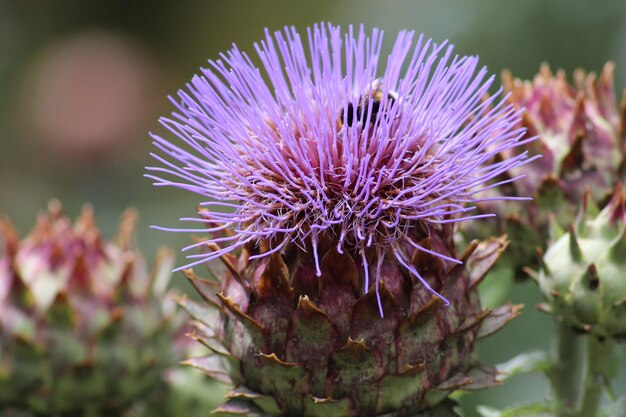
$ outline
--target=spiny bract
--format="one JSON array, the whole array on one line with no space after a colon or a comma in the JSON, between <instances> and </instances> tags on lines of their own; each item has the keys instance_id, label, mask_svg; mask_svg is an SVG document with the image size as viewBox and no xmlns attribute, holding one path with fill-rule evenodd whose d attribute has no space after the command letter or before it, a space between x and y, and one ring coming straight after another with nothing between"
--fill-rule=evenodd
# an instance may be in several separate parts
<instances>
[{"instance_id":1,"label":"spiny bract","mask_svg":"<svg viewBox=\"0 0 626 417\"><path fill-rule=\"evenodd\" d=\"M116 239L112 242L103 241L95 224L92 210L87 206L74 225L63 215L59 202L51 202L47 213L40 216L36 226L22 242L7 219L0 219L0 275L0 409L14 408L28 411L37 416L90 416L119 415L136 399L145 397L159 387L163 370L179 358L173 342L182 325L176 317L175 304L164 299L173 261L171 253L163 251L158 254L151 274L147 269L143 259L133 248L132 235L137 215L129 210L124 216Z\"/></svg>"},{"instance_id":2,"label":"spiny bract","mask_svg":"<svg viewBox=\"0 0 626 417\"><path fill-rule=\"evenodd\" d=\"M518 306L506 305L494 311L481 309L476 287L507 245L501 238L481 243L473 242L459 258L470 266L446 265L438 257L407 247L413 265L431 286L450 300L449 307L413 281L408 273L390 257L383 261L379 291L385 318L378 314L377 296L373 287L364 295L360 290L364 277L352 255L338 253L334 245L323 244L320 248L322 277L318 278L310 255L291 244L284 253L250 261L250 257L260 249L246 246L239 257L223 255L221 268L214 270L215 280L203 280L187 269L186 275L204 298L205 305L183 298L180 302L193 318L196 330L192 336L211 350L212 356L190 359L188 363L217 379L235 387L227 396L229 400L217 410L237 415L345 417L383 415L410 416L438 405L454 389L477 389L496 383L496 371L487 366L476 363L472 353L476 339L493 333L517 314ZM426 248L447 253L450 246L435 234L419 242Z\"/></svg>"},{"instance_id":3,"label":"spiny bract","mask_svg":"<svg viewBox=\"0 0 626 417\"><path fill-rule=\"evenodd\" d=\"M622 186L618 185L615 189L610 202L598 213L589 194L585 198L585 202L576 223L569 227L567 232L556 232L561 236L550 245L542 259L540 268L536 276L547 302L542 309L551 312L582 332L588 332L597 336L626 340L626 208Z\"/></svg>"}]
</instances>

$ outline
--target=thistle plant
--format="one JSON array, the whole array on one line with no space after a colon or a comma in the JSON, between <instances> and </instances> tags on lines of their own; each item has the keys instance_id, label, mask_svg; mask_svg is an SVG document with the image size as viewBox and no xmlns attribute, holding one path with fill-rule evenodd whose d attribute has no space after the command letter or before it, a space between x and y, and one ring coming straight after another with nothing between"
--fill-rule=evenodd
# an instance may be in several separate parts
<instances>
[{"instance_id":1,"label":"thistle plant","mask_svg":"<svg viewBox=\"0 0 626 417\"><path fill-rule=\"evenodd\" d=\"M162 389L161 374L180 357L173 339L181 329L180 315L176 314L175 304L165 297L174 257L167 250L158 253L151 273L131 242L137 215L131 210L123 217L117 237L111 242L103 240L95 223L92 209L86 206L73 226L62 213L60 204L54 200L49 206L48 212L40 216L35 227L25 239L21 241L8 219L0 219L0 411L9 416L121 416L137 399L146 400L152 394Z\"/></svg>"},{"instance_id":2,"label":"thistle plant","mask_svg":"<svg viewBox=\"0 0 626 417\"><path fill-rule=\"evenodd\" d=\"M611 398L616 398L609 381L615 373L612 362L615 343L626 340L626 280L624 276L624 257L626 253L626 208L622 186L617 185L608 204L600 211L596 207L589 192L584 196L578 218L566 231L558 230L554 233L554 241L549 244L547 250L540 260L540 268L531 275L537 281L546 300L539 308L553 315L556 321L555 344L555 355L552 366L546 369L553 385L558 416L578 416L593 417L598 415L600 402L604 391ZM586 361L582 358L586 347ZM616 412L607 415L621 415Z\"/></svg>"},{"instance_id":3,"label":"thistle plant","mask_svg":"<svg viewBox=\"0 0 626 417\"><path fill-rule=\"evenodd\" d=\"M538 307L553 316L555 322L552 354L549 358L540 356L526 364L527 369L542 369L549 378L554 392L549 406L558 417L595 417L600 411L600 400L603 393L615 399L609 380L613 373L611 361L614 344L624 338L624 302L626 281L623 268L624 197L620 183L624 168L624 146L626 119L626 92L618 108L613 81L614 64L607 63L599 76L577 69L570 85L562 69L554 76L545 64L533 81L514 80L508 71L504 73L504 85L511 93L509 99L517 107L526 109L522 119L528 135L537 135L538 140L524 145L530 155L541 155L526 166L527 175L502 192L511 195L528 194L535 198L523 211L514 201L508 205L503 216L499 216L500 230L507 232L514 243L508 265L519 272L524 271L537 281L546 302ZM604 415L613 416L623 415L623 407L617 405L612 412L603 408ZM516 176L521 171L516 167L501 179Z\"/></svg>"},{"instance_id":4,"label":"thistle plant","mask_svg":"<svg viewBox=\"0 0 626 417\"><path fill-rule=\"evenodd\" d=\"M209 234L187 248L189 263L181 267L204 301L181 300L197 327L192 336L210 349L210 356L188 360L191 365L234 387L218 411L240 415L311 416L454 415L448 394L457 389L479 388L496 382L496 370L476 362L473 350L478 338L491 334L516 315L519 307L508 304L494 310L482 310L476 287L508 244L504 237L492 237L457 250L455 243L456 224L490 216L472 210L483 200L524 200L520 197L484 195L495 179L530 161L525 151L512 152L530 141L520 125L520 110L501 99L500 91L484 99L494 80L474 57L458 57L447 43L438 44L409 32L400 32L388 57L381 57L382 31L349 28L347 34L332 25L316 25L308 30L306 43L295 29L269 34L255 46L261 68L236 47L212 61L172 101L177 109L172 117L160 120L169 133L166 137L153 134L157 165L148 169L157 186L174 186L202 196L197 218L181 219L206 228L160 229ZM191 268L203 264L209 266L209 280L198 277ZM498 185L509 184L517 178L508 178ZM493 162L498 154L511 155Z\"/></svg>"}]
</instances>

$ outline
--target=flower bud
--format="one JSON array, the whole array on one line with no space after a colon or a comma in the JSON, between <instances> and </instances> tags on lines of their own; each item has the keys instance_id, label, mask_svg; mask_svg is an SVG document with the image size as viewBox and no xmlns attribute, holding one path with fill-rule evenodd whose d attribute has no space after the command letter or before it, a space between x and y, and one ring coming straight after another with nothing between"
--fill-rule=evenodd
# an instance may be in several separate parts
<instances>
[{"instance_id":1,"label":"flower bud","mask_svg":"<svg viewBox=\"0 0 626 417\"><path fill-rule=\"evenodd\" d=\"M547 302L544 308L561 317L577 329L603 337L622 339L626 337L626 280L624 274L626 258L625 210L624 195L620 184L614 191L610 201L599 214L593 205L589 193L585 198L585 203L577 220L572 226L549 246L542 259L540 268L536 276Z\"/></svg>"},{"instance_id":2,"label":"flower bud","mask_svg":"<svg viewBox=\"0 0 626 417\"><path fill-rule=\"evenodd\" d=\"M143 259L133 248L132 237L137 215L132 210L125 213L116 239L111 242L103 240L95 223L92 208L86 207L74 225L62 214L60 204L53 200L47 213L40 216L36 226L24 240L20 240L8 220L0 218L0 242L4 242L4 250L0 245L0 408L15 408L29 411L35 415L119 415L138 398L144 398L159 388L162 371L179 358L171 339L181 328L174 304L164 299L173 262L173 255L165 250L158 253L152 272L148 271Z\"/></svg>"}]
</instances>

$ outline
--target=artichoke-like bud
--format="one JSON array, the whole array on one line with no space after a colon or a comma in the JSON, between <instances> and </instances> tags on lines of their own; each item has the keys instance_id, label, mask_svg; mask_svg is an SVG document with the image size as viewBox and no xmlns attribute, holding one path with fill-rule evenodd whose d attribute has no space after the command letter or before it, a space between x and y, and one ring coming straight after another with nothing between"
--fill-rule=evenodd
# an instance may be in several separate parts
<instances>
[{"instance_id":1,"label":"artichoke-like bud","mask_svg":"<svg viewBox=\"0 0 626 417\"><path fill-rule=\"evenodd\" d=\"M185 274L203 297L204 304L183 298L179 301L193 318L196 331L191 335L211 350L212 356L190 359L187 363L235 388L227 394L228 401L215 411L238 415L287 416L333 416L416 415L437 405L453 390L482 388L497 383L495 370L475 362L473 351L476 340L497 330L517 314L518 306L506 305L493 311L481 309L476 287L507 245L503 239L493 239L484 243L473 242L458 258L469 265L447 265L434 255L410 248L411 262L430 286L449 300L449 306L414 281L393 258L385 258L382 262L378 291L372 286L364 295L361 289L365 278L354 254L339 253L334 245L320 247L322 277L317 278L315 264L308 253L297 247L290 247L283 253L251 261L250 257L258 252L260 248L245 247L239 256L225 255L221 258L221 269L213 271L219 280L203 280L188 269ZM437 235L419 241L423 248L455 256ZM384 318L379 313L379 302L384 312Z\"/></svg>"},{"instance_id":2,"label":"artichoke-like bud","mask_svg":"<svg viewBox=\"0 0 626 417\"><path fill-rule=\"evenodd\" d=\"M158 388L164 368L179 359L171 338L181 326L173 301L164 300L173 261L172 253L159 251L151 273L132 245L132 236L137 217L134 211L125 212L117 237L111 242L103 241L95 224L92 208L85 207L74 225L62 214L60 204L53 200L46 214L42 214L31 232L22 242L8 220L0 220L0 235L4 248L0 253L0 408L14 407L42 416L87 416L120 415L135 399L144 398Z\"/></svg>"},{"instance_id":3,"label":"artichoke-like bud","mask_svg":"<svg viewBox=\"0 0 626 417\"><path fill-rule=\"evenodd\" d=\"M378 78L382 32L350 28L347 34L332 25L318 25L308 30L308 45L293 28L267 35L256 47L265 73L235 47L197 77L180 93L174 117L161 120L174 140L154 135L160 166L149 168L158 186L175 186L207 197L196 218L182 220L206 225L209 235L186 249L205 248L181 269L207 263L222 266L208 282L186 271L206 301L203 305L182 298L181 303L194 318L197 339L209 348L213 355L189 361L210 375L235 386L221 411L237 414L284 416L404 416L433 411L453 389L477 387L494 383L494 373L475 364L473 354L476 339L495 330L516 314L517 307L508 305L497 311L482 310L475 287L506 246L505 239L488 239L483 243L472 243L459 256L455 247L455 224L477 218L471 213L490 180L527 161L524 154L491 163L498 152L520 145L519 112L494 96L482 101L493 81L473 57L452 58L454 49L401 31Z\"/></svg>"},{"instance_id":4,"label":"artichoke-like bud","mask_svg":"<svg viewBox=\"0 0 626 417\"><path fill-rule=\"evenodd\" d=\"M565 233L555 232L561 236L550 244L541 261L541 265L536 276L547 303L541 306L543 310L551 312L579 330L601 337L620 339L626 339L626 280L624 271L626 267L626 209L622 187L618 185L614 191L610 201L599 213L592 203L589 194L584 198L585 203L578 219Z\"/></svg>"},{"instance_id":5,"label":"artichoke-like bud","mask_svg":"<svg viewBox=\"0 0 626 417\"><path fill-rule=\"evenodd\" d=\"M579 70L574 73L573 84L569 83L563 70L552 73L547 64L542 65L540 71L533 80L514 79L509 72L503 72L503 86L510 94L508 100L518 108L525 109L521 122L526 131L526 137L538 137L536 141L526 141L524 147L530 155L542 157L533 159L522 169L516 166L499 179L519 178L507 187L501 187L494 191L512 196L531 196L534 200L522 207L519 203L504 205L484 204L487 211L499 213L496 233L507 233L512 243L508 260L519 272L523 266L535 266L535 251L537 247L545 249L545 243L551 239L548 226L551 216L562 229L574 221L585 190L590 190L594 202L604 201L619 178L623 142L626 137L626 91L620 107L617 106L613 80L614 64L607 63L599 76ZM466 233L471 237L486 235L477 229Z\"/></svg>"},{"instance_id":6,"label":"artichoke-like bud","mask_svg":"<svg viewBox=\"0 0 626 417\"><path fill-rule=\"evenodd\" d=\"M510 92L509 100L516 106L525 109L522 120L528 136L536 136L540 139L526 144L530 154L543 156L532 161L523 171L524 177L513 184L519 195L531 195L536 197L538 206L547 206L543 200L552 193L551 189L556 187L565 200L577 208L585 190L590 188L595 199L605 197L615 183L620 162L621 147L624 136L624 108L626 101L622 100L621 113L617 106L613 81L614 65L608 62L598 77L593 73L587 74L580 69L575 72L572 86L561 69L554 76L545 63L532 82L514 79L509 72L503 72L503 83L506 90ZM516 175L523 173L515 169L511 172Z\"/></svg>"}]
</instances>

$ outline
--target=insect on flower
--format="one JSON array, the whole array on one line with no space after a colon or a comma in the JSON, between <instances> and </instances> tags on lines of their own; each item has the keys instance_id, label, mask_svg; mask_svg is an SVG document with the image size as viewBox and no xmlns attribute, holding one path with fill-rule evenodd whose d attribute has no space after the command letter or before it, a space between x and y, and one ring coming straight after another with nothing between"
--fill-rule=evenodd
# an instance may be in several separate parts
<instances>
[{"instance_id":1,"label":"insect on flower","mask_svg":"<svg viewBox=\"0 0 626 417\"><path fill-rule=\"evenodd\" d=\"M398 96L397 92L390 90L385 92L380 79L376 79L366 90L357 102L356 109L354 104L348 103L345 109L342 109L339 119L340 126L345 122L348 126L352 126L356 122L369 120L370 123L375 124L379 117L379 112L381 115L386 111L390 111L391 109L398 100ZM394 117L399 117L399 114Z\"/></svg>"}]
</instances>

